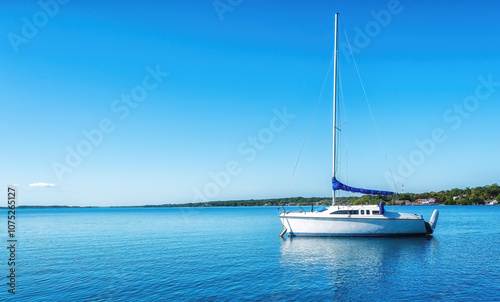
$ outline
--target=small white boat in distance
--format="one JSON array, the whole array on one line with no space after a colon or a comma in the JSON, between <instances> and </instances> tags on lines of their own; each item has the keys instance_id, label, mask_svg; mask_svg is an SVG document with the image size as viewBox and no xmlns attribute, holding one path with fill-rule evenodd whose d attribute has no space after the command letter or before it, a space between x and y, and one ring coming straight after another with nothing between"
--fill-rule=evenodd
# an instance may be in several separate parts
<instances>
[{"instance_id":1,"label":"small white boat in distance","mask_svg":"<svg viewBox=\"0 0 500 302\"><path fill-rule=\"evenodd\" d=\"M338 12L335 17L334 75L333 122L333 170L332 187L333 191L332 206L319 210L287 212L285 209L279 216L284 228L280 235L281 237L288 231L290 236L411 236L432 234L436 226L439 214L437 208L433 213L430 221L426 222L421 215L386 211L383 204L375 205L335 205L335 191L340 190L373 195L392 195L394 192L356 188L345 185L336 179L336 137L341 125L337 125L336 116L337 108L337 54Z\"/></svg>"}]
</instances>

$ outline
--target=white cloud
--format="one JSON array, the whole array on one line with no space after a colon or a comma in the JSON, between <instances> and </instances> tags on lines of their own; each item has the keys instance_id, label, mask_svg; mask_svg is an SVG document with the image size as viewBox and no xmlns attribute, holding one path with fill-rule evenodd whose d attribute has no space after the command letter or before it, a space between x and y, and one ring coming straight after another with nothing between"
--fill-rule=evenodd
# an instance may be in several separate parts
<instances>
[{"instance_id":1,"label":"white cloud","mask_svg":"<svg viewBox=\"0 0 500 302\"><path fill-rule=\"evenodd\" d=\"M57 185L53 184L40 182L36 183L29 184L30 187L54 187Z\"/></svg>"}]
</instances>

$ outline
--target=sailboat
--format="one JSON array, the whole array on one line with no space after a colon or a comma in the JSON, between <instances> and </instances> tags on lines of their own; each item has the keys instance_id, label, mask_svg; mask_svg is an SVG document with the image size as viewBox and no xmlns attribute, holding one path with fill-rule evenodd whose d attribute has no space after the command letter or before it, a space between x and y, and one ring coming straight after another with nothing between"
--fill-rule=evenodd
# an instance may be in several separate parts
<instances>
[{"instance_id":1,"label":"sailboat","mask_svg":"<svg viewBox=\"0 0 500 302\"><path fill-rule=\"evenodd\" d=\"M293 211L289 212L285 210L279 215L283 228L280 237L288 232L290 236L412 236L432 234L436 226L439 214L436 208L433 213L429 222L425 221L422 215L387 211L382 202L378 205L335 205L335 192L340 190L357 193L386 196L395 194L393 192L358 188L346 185L339 181L336 177L336 139L338 127L336 119L337 91L337 86L338 21L339 16L338 12L335 16L335 31L334 54L334 68L333 127L333 137L332 198L332 205L321 210L312 211Z\"/></svg>"}]
</instances>

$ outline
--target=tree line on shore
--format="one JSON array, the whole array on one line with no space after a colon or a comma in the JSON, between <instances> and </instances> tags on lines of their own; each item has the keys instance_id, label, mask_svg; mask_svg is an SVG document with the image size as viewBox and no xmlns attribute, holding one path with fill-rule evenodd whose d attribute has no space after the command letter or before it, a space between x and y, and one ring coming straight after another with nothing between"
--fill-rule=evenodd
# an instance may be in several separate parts
<instances>
[{"instance_id":1,"label":"tree line on shore","mask_svg":"<svg viewBox=\"0 0 500 302\"><path fill-rule=\"evenodd\" d=\"M417 199L424 199L433 198L447 205L468 205L483 204L495 200L500 201L500 186L495 183L493 184L480 187L460 189L456 188L449 190L434 192L415 194L401 194L399 199L402 200L406 199L413 201Z\"/></svg>"},{"instance_id":2,"label":"tree line on shore","mask_svg":"<svg viewBox=\"0 0 500 302\"><path fill-rule=\"evenodd\" d=\"M419 199L433 199L446 205L467 205L484 204L495 199L500 202L500 187L497 183L481 187L460 189L456 188L437 192L415 193L403 193L398 195L398 199L413 202ZM265 206L298 205L302 206L319 205L328 206L332 202L331 197L290 197L287 198L248 200L213 201L209 202L181 204L165 204L160 206L165 207L223 207L246 206ZM396 196L382 196L365 195L361 196L354 196L336 197L336 202L341 204L346 203L359 205L364 204L377 204L381 201L390 204L395 201Z\"/></svg>"}]
</instances>

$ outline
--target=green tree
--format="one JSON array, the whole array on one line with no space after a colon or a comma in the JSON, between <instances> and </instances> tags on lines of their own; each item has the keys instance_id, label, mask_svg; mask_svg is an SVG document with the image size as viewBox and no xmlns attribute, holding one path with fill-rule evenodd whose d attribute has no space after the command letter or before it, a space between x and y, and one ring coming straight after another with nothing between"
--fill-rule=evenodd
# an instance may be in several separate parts
<instances>
[{"instance_id":1,"label":"green tree","mask_svg":"<svg viewBox=\"0 0 500 302\"><path fill-rule=\"evenodd\" d=\"M471 194L472 191L470 187L466 187L465 192L467 198L469 198Z\"/></svg>"},{"instance_id":2,"label":"green tree","mask_svg":"<svg viewBox=\"0 0 500 302\"><path fill-rule=\"evenodd\" d=\"M414 198L412 194L408 193L402 193L404 194L400 194L398 198L400 199L398 200L407 200L414 201Z\"/></svg>"},{"instance_id":3,"label":"green tree","mask_svg":"<svg viewBox=\"0 0 500 302\"><path fill-rule=\"evenodd\" d=\"M456 205L456 203L454 199L453 200L453 196L447 196L445 201L445 205Z\"/></svg>"},{"instance_id":4,"label":"green tree","mask_svg":"<svg viewBox=\"0 0 500 302\"><path fill-rule=\"evenodd\" d=\"M484 202L480 197L474 194L473 195L470 199L469 198L470 202L469 204L474 204L472 205L479 204L483 204Z\"/></svg>"}]
</instances>

